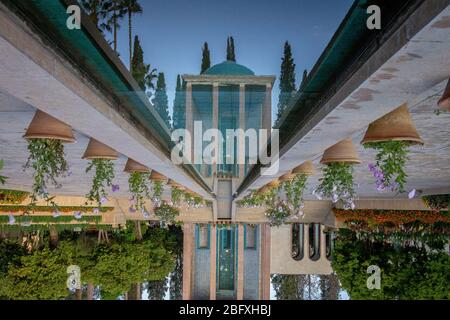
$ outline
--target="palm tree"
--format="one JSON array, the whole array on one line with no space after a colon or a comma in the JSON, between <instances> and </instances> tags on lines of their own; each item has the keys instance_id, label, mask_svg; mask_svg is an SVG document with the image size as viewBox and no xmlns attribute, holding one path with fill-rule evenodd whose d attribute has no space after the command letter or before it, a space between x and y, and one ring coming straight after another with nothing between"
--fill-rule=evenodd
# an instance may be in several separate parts
<instances>
[{"instance_id":1,"label":"palm tree","mask_svg":"<svg viewBox=\"0 0 450 320\"><path fill-rule=\"evenodd\" d=\"M124 7L126 8L126 12L128 15L128 24L129 44L129 51L130 67L131 69L132 59L132 17L133 15L138 13L142 13L142 8L138 0L123 0L124 2Z\"/></svg>"},{"instance_id":2,"label":"palm tree","mask_svg":"<svg viewBox=\"0 0 450 320\"><path fill-rule=\"evenodd\" d=\"M113 48L116 53L117 51L117 34L120 27L119 21L124 18L124 17L127 12L127 8L126 8L124 0L109 0L104 3L101 13L102 18L105 20L104 27L108 32L112 32L114 37L113 44Z\"/></svg>"},{"instance_id":3,"label":"palm tree","mask_svg":"<svg viewBox=\"0 0 450 320\"><path fill-rule=\"evenodd\" d=\"M79 0L80 3L83 8L87 13L91 19L92 21L97 27L100 31L107 29L107 25L103 23L99 23L104 16L104 9L107 2L107 0Z\"/></svg>"}]
</instances>

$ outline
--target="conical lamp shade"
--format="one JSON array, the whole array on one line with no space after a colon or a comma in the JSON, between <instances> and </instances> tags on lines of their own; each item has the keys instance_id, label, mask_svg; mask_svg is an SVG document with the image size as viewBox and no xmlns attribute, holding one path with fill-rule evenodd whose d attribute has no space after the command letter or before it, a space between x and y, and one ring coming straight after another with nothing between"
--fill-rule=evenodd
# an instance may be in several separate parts
<instances>
[{"instance_id":1,"label":"conical lamp shade","mask_svg":"<svg viewBox=\"0 0 450 320\"><path fill-rule=\"evenodd\" d=\"M335 163L333 162L350 163L358 164L361 163L359 158L355 147L350 139L345 139L325 150L322 159L320 163L324 164Z\"/></svg>"},{"instance_id":2,"label":"conical lamp shade","mask_svg":"<svg viewBox=\"0 0 450 320\"><path fill-rule=\"evenodd\" d=\"M280 183L279 179L276 179L272 181L267 184L267 186L271 188L275 188L279 186L281 182Z\"/></svg>"},{"instance_id":3,"label":"conical lamp shade","mask_svg":"<svg viewBox=\"0 0 450 320\"><path fill-rule=\"evenodd\" d=\"M145 173L150 173L150 169L145 166L129 158L127 161L124 171L128 173L138 172Z\"/></svg>"},{"instance_id":4,"label":"conical lamp shade","mask_svg":"<svg viewBox=\"0 0 450 320\"><path fill-rule=\"evenodd\" d=\"M60 140L63 142L72 143L76 141L74 137L73 132L70 126L47 114L39 110L37 110L23 138L30 139L49 139Z\"/></svg>"},{"instance_id":5,"label":"conical lamp shade","mask_svg":"<svg viewBox=\"0 0 450 320\"><path fill-rule=\"evenodd\" d=\"M150 179L154 181L165 181L168 179L165 176L159 173L154 170L152 170L151 174Z\"/></svg>"},{"instance_id":6,"label":"conical lamp shade","mask_svg":"<svg viewBox=\"0 0 450 320\"><path fill-rule=\"evenodd\" d=\"M115 150L96 140L92 138L91 138L84 154L82 158L87 160L100 159L115 160L118 158L118 154Z\"/></svg>"},{"instance_id":7,"label":"conical lamp shade","mask_svg":"<svg viewBox=\"0 0 450 320\"><path fill-rule=\"evenodd\" d=\"M294 174L298 174L315 175L314 165L313 164L311 160L307 160L299 166L293 169L292 172Z\"/></svg>"},{"instance_id":8,"label":"conical lamp shade","mask_svg":"<svg viewBox=\"0 0 450 320\"><path fill-rule=\"evenodd\" d=\"M264 186L258 190L259 195L260 194L264 194L270 191L272 188L266 185L267 186Z\"/></svg>"},{"instance_id":9,"label":"conical lamp shade","mask_svg":"<svg viewBox=\"0 0 450 320\"><path fill-rule=\"evenodd\" d=\"M292 173L293 172L289 172L285 174L280 177L279 180L280 182L291 181L295 178L296 174Z\"/></svg>"},{"instance_id":10,"label":"conical lamp shade","mask_svg":"<svg viewBox=\"0 0 450 320\"><path fill-rule=\"evenodd\" d=\"M446 88L442 97L438 102L438 105L441 109L446 110L450 110L450 79L447 84Z\"/></svg>"},{"instance_id":11,"label":"conical lamp shade","mask_svg":"<svg viewBox=\"0 0 450 320\"><path fill-rule=\"evenodd\" d=\"M168 180L168 185L172 187L176 188L180 190L185 190L186 188L180 184L171 179Z\"/></svg>"},{"instance_id":12,"label":"conical lamp shade","mask_svg":"<svg viewBox=\"0 0 450 320\"><path fill-rule=\"evenodd\" d=\"M406 141L417 144L423 144L423 141L417 132L406 104L403 104L402 106L378 119L370 124L362 141L361 144L372 142L399 141Z\"/></svg>"}]
</instances>

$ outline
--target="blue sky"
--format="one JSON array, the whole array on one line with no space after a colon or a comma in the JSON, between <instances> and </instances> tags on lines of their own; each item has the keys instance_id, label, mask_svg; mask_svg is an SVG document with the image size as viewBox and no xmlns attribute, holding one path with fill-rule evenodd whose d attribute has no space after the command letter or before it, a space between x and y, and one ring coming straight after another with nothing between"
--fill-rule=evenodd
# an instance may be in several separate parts
<instances>
[{"instance_id":1,"label":"blue sky","mask_svg":"<svg viewBox=\"0 0 450 320\"><path fill-rule=\"evenodd\" d=\"M273 92L273 115L275 115L278 96L278 80L284 41L289 41L292 47L296 68L298 86L304 69L310 70L324 49L352 4L353 0L225 0L141 0L143 14L134 16L133 33L139 36L144 52L145 61L160 72L165 72L168 91L170 108L172 107L177 74L196 74L200 73L201 49L204 41L208 42L210 48L212 65L224 61L226 56L226 40L229 35L234 36L237 62L250 68L258 75L275 75L277 79ZM123 62L128 66L128 52L127 19L123 19L119 35L118 49Z\"/></svg>"}]
</instances>

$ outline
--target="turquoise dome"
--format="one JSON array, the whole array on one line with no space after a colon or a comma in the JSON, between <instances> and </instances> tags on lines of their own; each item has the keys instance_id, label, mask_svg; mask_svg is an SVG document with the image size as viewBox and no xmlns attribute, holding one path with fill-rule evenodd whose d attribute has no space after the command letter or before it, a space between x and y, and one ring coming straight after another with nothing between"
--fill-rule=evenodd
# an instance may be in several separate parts
<instances>
[{"instance_id":1,"label":"turquoise dome","mask_svg":"<svg viewBox=\"0 0 450 320\"><path fill-rule=\"evenodd\" d=\"M253 71L246 67L242 65L236 63L232 61L225 61L223 62L215 65L207 69L203 74L210 75L255 75Z\"/></svg>"}]
</instances>

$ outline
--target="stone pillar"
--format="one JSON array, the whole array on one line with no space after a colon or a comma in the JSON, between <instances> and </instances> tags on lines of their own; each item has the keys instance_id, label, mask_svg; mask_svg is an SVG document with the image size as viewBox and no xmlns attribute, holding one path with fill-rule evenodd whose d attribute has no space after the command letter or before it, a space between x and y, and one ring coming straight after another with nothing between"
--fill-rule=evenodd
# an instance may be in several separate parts
<instances>
[{"instance_id":1,"label":"stone pillar","mask_svg":"<svg viewBox=\"0 0 450 320\"><path fill-rule=\"evenodd\" d=\"M304 224L304 237L303 241L304 245L304 259L308 259L308 261L310 256L309 249L309 224Z\"/></svg>"},{"instance_id":2,"label":"stone pillar","mask_svg":"<svg viewBox=\"0 0 450 320\"><path fill-rule=\"evenodd\" d=\"M216 232L217 228L215 224L212 224L210 230L210 300L216 300L216 281L217 259L217 247L216 243L217 237Z\"/></svg>"},{"instance_id":3,"label":"stone pillar","mask_svg":"<svg viewBox=\"0 0 450 320\"><path fill-rule=\"evenodd\" d=\"M193 253L194 247L194 224L190 223L185 223L183 229L183 290L183 300L191 300L192 277L193 259L194 251Z\"/></svg>"},{"instance_id":4,"label":"stone pillar","mask_svg":"<svg viewBox=\"0 0 450 320\"><path fill-rule=\"evenodd\" d=\"M213 107L212 114L212 128L218 129L219 123L219 118L218 120L219 114L219 83L215 82L214 84L213 82L213 91L212 98L213 102L212 109ZM216 176L217 172L217 164L213 164L212 167L212 177ZM217 153L221 152L221 147L218 143L216 149ZM216 158L219 159L219 154L216 154Z\"/></svg>"},{"instance_id":5,"label":"stone pillar","mask_svg":"<svg viewBox=\"0 0 450 320\"><path fill-rule=\"evenodd\" d=\"M239 128L245 131L246 127L245 110L245 84L240 84L239 99ZM244 176L244 171L245 165L240 163L239 166L239 176L240 178ZM245 137L242 142L240 139L239 143L238 150L243 150L245 155ZM236 157L239 162L239 152Z\"/></svg>"},{"instance_id":6,"label":"stone pillar","mask_svg":"<svg viewBox=\"0 0 450 320\"><path fill-rule=\"evenodd\" d=\"M244 241L245 243L244 234L244 225L239 223L238 228L238 253L237 274L237 300L243 300L244 298Z\"/></svg>"},{"instance_id":7,"label":"stone pillar","mask_svg":"<svg viewBox=\"0 0 450 320\"><path fill-rule=\"evenodd\" d=\"M193 123L194 125L193 113L193 109L192 88L192 83L187 81L186 86L186 101L185 106L186 104L185 113L185 124L186 130L190 133L191 137L191 139L195 139L193 137L194 130ZM194 143L191 141L185 140L185 146L186 150L191 150L191 156L189 160L190 160L192 164L194 159L193 150Z\"/></svg>"},{"instance_id":8,"label":"stone pillar","mask_svg":"<svg viewBox=\"0 0 450 320\"><path fill-rule=\"evenodd\" d=\"M272 111L272 101L271 97L272 89L272 85L273 84L270 83L266 84L266 90L265 95L264 104L262 112L262 128L264 129L271 130L271 125L272 121L271 117Z\"/></svg>"},{"instance_id":9,"label":"stone pillar","mask_svg":"<svg viewBox=\"0 0 450 320\"><path fill-rule=\"evenodd\" d=\"M326 236L324 232L325 227L326 226L322 225L320 227L320 259L326 259Z\"/></svg>"},{"instance_id":10,"label":"stone pillar","mask_svg":"<svg viewBox=\"0 0 450 320\"><path fill-rule=\"evenodd\" d=\"M271 235L270 234L270 224L261 224L261 266L260 270L261 274L260 283L261 287L260 290L261 294L260 298L263 300L269 300L270 298L270 239Z\"/></svg>"}]
</instances>

